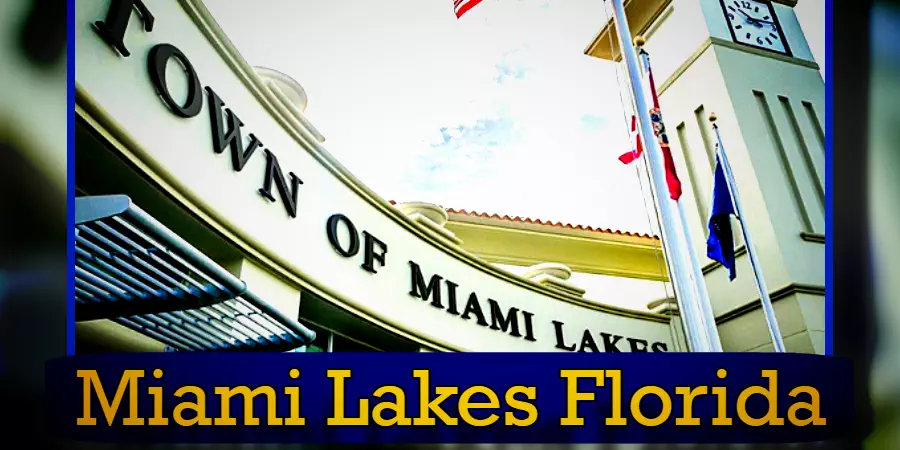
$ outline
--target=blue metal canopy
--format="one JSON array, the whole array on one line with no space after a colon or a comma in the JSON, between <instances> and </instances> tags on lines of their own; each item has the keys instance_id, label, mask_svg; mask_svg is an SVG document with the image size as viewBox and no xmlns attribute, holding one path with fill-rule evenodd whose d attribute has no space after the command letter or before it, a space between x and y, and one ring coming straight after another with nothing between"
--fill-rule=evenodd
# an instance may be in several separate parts
<instances>
[{"instance_id":1,"label":"blue metal canopy","mask_svg":"<svg viewBox=\"0 0 900 450\"><path fill-rule=\"evenodd\" d=\"M281 313L249 291L245 283L207 257L132 203L129 197L122 195L76 197L75 214L75 316L76 321L108 319L155 339L179 351L290 351L306 345L314 340L315 332Z\"/></svg>"}]
</instances>

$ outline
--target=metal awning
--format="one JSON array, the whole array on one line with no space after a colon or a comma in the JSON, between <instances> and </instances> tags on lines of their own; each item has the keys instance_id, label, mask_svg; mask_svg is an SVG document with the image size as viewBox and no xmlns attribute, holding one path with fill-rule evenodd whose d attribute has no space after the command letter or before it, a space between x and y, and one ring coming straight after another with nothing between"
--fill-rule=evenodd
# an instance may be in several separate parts
<instances>
[{"instance_id":1,"label":"metal awning","mask_svg":"<svg viewBox=\"0 0 900 450\"><path fill-rule=\"evenodd\" d=\"M108 319L155 339L177 350L190 351L289 351L306 345L314 340L316 334L295 320L286 316L247 290L246 284L207 257L132 203L129 197L122 195L76 197L75 214L75 321Z\"/></svg>"}]
</instances>

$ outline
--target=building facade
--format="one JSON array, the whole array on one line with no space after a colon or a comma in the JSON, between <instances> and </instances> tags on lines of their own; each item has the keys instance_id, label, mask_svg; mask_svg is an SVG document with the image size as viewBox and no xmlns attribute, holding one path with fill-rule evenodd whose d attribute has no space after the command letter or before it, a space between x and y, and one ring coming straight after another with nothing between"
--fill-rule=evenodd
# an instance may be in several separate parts
<instances>
[{"instance_id":1,"label":"building facade","mask_svg":"<svg viewBox=\"0 0 900 450\"><path fill-rule=\"evenodd\" d=\"M705 238L717 142L707 117L715 112L746 213L746 219L765 277L788 351L825 353L825 298L825 86L795 11L796 0L751 1L711 0L636 0L625 3L631 32L646 37L646 50L650 55L676 164L685 183L684 196L692 236ZM752 273L740 233L736 232L739 277L731 283L716 263L703 269L725 351L772 351ZM603 59L616 60L620 57L612 23L599 33L584 53ZM705 240L695 239L695 252L705 258Z\"/></svg>"},{"instance_id":2,"label":"building facade","mask_svg":"<svg viewBox=\"0 0 900 450\"><path fill-rule=\"evenodd\" d=\"M200 0L93 0L76 4L76 353L116 351L539 351L654 352L687 350L669 286L658 237L445 208L427 203L393 203L376 195L325 151L324 138L303 115L308 96L297 82L275 70L251 67L242 59ZM791 33L793 55L776 57L707 39L678 73L669 69L662 99L668 120L682 121L714 109L719 115L745 201L761 219L751 221L764 261L789 350L820 353L824 286L823 231L815 207L816 183L800 184L791 170L795 159L811 153L823 89L802 68L819 74ZM730 286L713 265L707 271L725 348L729 350L765 350L765 322L755 309L749 276ZM781 90L747 76L742 69L768 64L779 71ZM681 153L680 166L689 167L691 187L708 185L688 153ZM687 96L697 78L720 84L705 98ZM637 8L672 8L671 2L631 1L633 20L641 20ZM673 2L693 14L712 7L699 0ZM820 156L809 156L798 164L806 183ZM684 122L677 129L702 137L701 122ZM790 8L778 4L778 16L789 23ZM648 16L693 20L697 17L655 13ZM773 135L772 121L786 131L803 134ZM783 109L752 110L768 101ZM710 148L691 143L683 146L699 153ZM748 102L731 94L749 89ZM809 209L789 210L800 199ZM791 151L788 167L776 166ZM696 203L699 228L704 206ZM669 26L664 20L655 33L665 33ZM769 111L769 116L751 117L753 111Z\"/></svg>"}]
</instances>

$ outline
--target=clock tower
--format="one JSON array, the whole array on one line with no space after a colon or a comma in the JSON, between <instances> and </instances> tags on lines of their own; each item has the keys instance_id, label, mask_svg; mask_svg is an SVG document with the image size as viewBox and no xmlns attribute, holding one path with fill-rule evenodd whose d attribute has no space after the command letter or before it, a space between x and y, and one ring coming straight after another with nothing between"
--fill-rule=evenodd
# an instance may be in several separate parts
<instances>
[{"instance_id":1,"label":"clock tower","mask_svg":"<svg viewBox=\"0 0 900 450\"><path fill-rule=\"evenodd\" d=\"M705 250L716 140L708 116L715 112L745 211L745 219L758 256L788 352L825 353L825 159L825 85L795 13L796 0L626 0L625 8L632 34L644 36L658 89L662 110L679 175L686 187L682 197L699 261L707 261L704 272L724 351L773 351L738 222L733 222L737 252L737 278L731 283L724 268L706 258ZM610 21L585 51L587 55L614 61L621 60L615 25Z\"/></svg>"},{"instance_id":2,"label":"clock tower","mask_svg":"<svg viewBox=\"0 0 900 450\"><path fill-rule=\"evenodd\" d=\"M733 42L787 56L791 56L790 46L786 42L783 27L780 22L774 6L770 1L750 0L719 0L722 8Z\"/></svg>"}]
</instances>

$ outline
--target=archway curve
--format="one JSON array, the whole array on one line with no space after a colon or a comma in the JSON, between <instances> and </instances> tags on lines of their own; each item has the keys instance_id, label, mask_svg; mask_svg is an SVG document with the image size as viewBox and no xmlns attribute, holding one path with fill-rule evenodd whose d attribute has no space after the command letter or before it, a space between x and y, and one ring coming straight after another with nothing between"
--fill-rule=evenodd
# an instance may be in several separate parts
<instances>
[{"instance_id":1,"label":"archway curve","mask_svg":"<svg viewBox=\"0 0 900 450\"><path fill-rule=\"evenodd\" d=\"M136 57L122 58L110 53L103 42L87 31L77 34L76 112L137 168L185 208L259 264L303 290L314 293L363 318L439 351L552 351L559 338L554 329L556 322L566 324L570 342L587 330L673 347L676 338L670 333L669 317L607 306L547 288L490 265L458 247L436 238L366 187L329 154L315 137L267 87L256 71L244 61L199 0L182 0L168 8L153 3L156 20L154 32L130 37L129 46L138 49L152 42L170 42L190 57L203 83L223 98L224 106L240 117L245 137L252 133L263 143L240 170L231 170L230 152L210 153L208 104L197 118L174 118L147 88L144 64ZM327 219L338 212L350 218L360 233L366 232L387 245L387 263L374 273L359 268L363 260L342 257L330 248L324 232ZM257 192L273 166L280 167L286 180L291 172L302 179L297 198L298 218L286 217L282 208L262 199ZM426 283L439 274L443 296L441 308L411 294L416 281L413 266L417 266ZM519 315L519 336L494 324L493 301L508 318L512 307ZM97 6L77 7L76 24L83 25L102 16ZM484 320L471 310L465 320L466 303L474 295L480 303ZM531 313L534 340L525 339L525 313ZM109 89L110 79L131 80L131 84ZM283 204L291 192L279 194L272 188L274 202ZM456 295L456 315L449 308L451 295Z\"/></svg>"}]
</instances>

